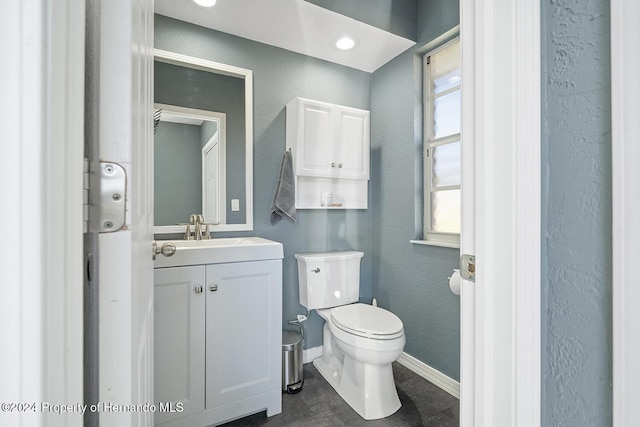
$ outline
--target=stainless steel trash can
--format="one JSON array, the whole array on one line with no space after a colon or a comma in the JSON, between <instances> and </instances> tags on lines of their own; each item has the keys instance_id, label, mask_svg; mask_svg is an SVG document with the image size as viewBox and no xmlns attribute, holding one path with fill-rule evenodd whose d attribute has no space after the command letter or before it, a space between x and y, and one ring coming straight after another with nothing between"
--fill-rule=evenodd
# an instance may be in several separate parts
<instances>
[{"instance_id":1,"label":"stainless steel trash can","mask_svg":"<svg viewBox=\"0 0 640 427\"><path fill-rule=\"evenodd\" d=\"M300 392L304 383L303 372L302 350L303 342L301 334L294 331L283 331L282 344L282 387L283 391L291 394Z\"/></svg>"}]
</instances>

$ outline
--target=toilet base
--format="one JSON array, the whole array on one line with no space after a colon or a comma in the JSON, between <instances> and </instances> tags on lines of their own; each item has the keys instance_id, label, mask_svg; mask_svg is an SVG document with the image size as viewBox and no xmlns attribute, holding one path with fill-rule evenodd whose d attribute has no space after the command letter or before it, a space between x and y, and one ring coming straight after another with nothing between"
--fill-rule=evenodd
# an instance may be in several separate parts
<instances>
[{"instance_id":1,"label":"toilet base","mask_svg":"<svg viewBox=\"0 0 640 427\"><path fill-rule=\"evenodd\" d=\"M373 420L388 417L400 409L401 405L395 385L391 363L383 365L364 364L356 361L346 355L342 364L334 357L327 361L325 357L316 358L313 362L315 367L340 396L348 404L365 420Z\"/></svg>"}]
</instances>

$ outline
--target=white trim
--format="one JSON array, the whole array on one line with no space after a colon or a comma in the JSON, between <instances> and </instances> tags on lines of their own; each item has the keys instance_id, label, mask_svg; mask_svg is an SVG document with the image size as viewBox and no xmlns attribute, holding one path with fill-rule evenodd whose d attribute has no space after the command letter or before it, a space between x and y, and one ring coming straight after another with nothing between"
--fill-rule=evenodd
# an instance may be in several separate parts
<instances>
[{"instance_id":1,"label":"white trim","mask_svg":"<svg viewBox=\"0 0 640 427\"><path fill-rule=\"evenodd\" d=\"M396 361L418 375L440 388L444 391L459 399L460 397L460 383L452 378L446 375L434 368L426 364L405 352L404 351Z\"/></svg>"},{"instance_id":2,"label":"white trim","mask_svg":"<svg viewBox=\"0 0 640 427\"><path fill-rule=\"evenodd\" d=\"M253 230L253 106L253 76L251 70L194 57L175 53L154 48L155 59L166 63L188 67L204 71L217 73L244 79L245 85L245 139L246 143L245 152L245 202L246 222L242 224L222 224L215 226L215 232L231 231L249 231ZM162 228L162 232L157 230L161 227L154 227L154 233L174 233L177 226L168 226L171 228ZM186 227L181 227L183 234Z\"/></svg>"},{"instance_id":3,"label":"white trim","mask_svg":"<svg viewBox=\"0 0 640 427\"><path fill-rule=\"evenodd\" d=\"M461 248L459 243L454 243L444 242L429 240L410 240L410 243L420 245L429 246L433 246L451 248L457 249Z\"/></svg>"},{"instance_id":4,"label":"white trim","mask_svg":"<svg viewBox=\"0 0 640 427\"><path fill-rule=\"evenodd\" d=\"M462 65L461 78L461 151L461 220L460 253L475 254L475 192L476 148L473 136L476 131L476 113L483 113L476 110L476 81L478 77L476 73L476 16L475 1L460 0L460 30ZM476 290L474 284L466 280L461 280L460 295L460 426L475 426L476 410L476 395L476 368L475 364L476 342L475 318L476 314L475 301Z\"/></svg>"},{"instance_id":5,"label":"white trim","mask_svg":"<svg viewBox=\"0 0 640 427\"><path fill-rule=\"evenodd\" d=\"M640 390L637 385L640 380L640 367L637 362L640 357L640 341L639 337L640 313L637 308L640 304L640 289L637 285L636 263L640 256L640 250L637 243L640 238L640 225L637 220L640 216L640 170L637 164L640 158L640 126L638 119L640 112L640 84L637 77L640 72L640 53L635 45L640 38L640 28L637 23L640 18L640 4L635 0L611 0L611 7L612 141L612 173L613 231L612 235L613 265L613 426L618 427L638 425L640 418L636 407L640 397Z\"/></svg>"},{"instance_id":6,"label":"white trim","mask_svg":"<svg viewBox=\"0 0 640 427\"><path fill-rule=\"evenodd\" d=\"M323 346L321 345L319 346L308 349L304 349L303 352L303 364L309 363L318 358L322 356Z\"/></svg>"},{"instance_id":7,"label":"white trim","mask_svg":"<svg viewBox=\"0 0 640 427\"><path fill-rule=\"evenodd\" d=\"M472 178L463 159L464 185L473 187L471 205L475 204L475 215L467 211L463 226L462 252L476 255L476 284L462 282L461 425L490 426L540 426L540 315L540 212L541 132L540 109L540 2L501 0L461 0L463 64L463 154L473 144L473 161L467 157L466 162L476 163ZM465 242L465 226L475 235Z\"/></svg>"},{"instance_id":8,"label":"white trim","mask_svg":"<svg viewBox=\"0 0 640 427\"><path fill-rule=\"evenodd\" d=\"M13 41L4 48L3 66L0 72L0 121L4 140L0 165L0 179L4 184L5 201L1 231L5 243L0 248L1 287L0 310L3 328L0 332L0 340L4 349L0 369L0 402L32 403L36 407L28 411L0 412L0 425L23 425L82 426L82 414L41 411L40 402L83 403L83 321L82 242L84 75L84 5L69 1L41 1L9 2L0 17L0 38Z\"/></svg>"}]
</instances>

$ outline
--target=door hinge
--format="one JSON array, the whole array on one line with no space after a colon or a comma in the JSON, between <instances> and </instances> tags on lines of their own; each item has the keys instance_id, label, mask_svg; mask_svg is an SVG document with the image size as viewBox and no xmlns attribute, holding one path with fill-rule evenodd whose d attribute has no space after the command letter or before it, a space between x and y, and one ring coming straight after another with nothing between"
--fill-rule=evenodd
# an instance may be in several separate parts
<instances>
[{"instance_id":1,"label":"door hinge","mask_svg":"<svg viewBox=\"0 0 640 427\"><path fill-rule=\"evenodd\" d=\"M475 256L466 254L463 254L460 259L460 274L463 279L473 282L475 282Z\"/></svg>"},{"instance_id":2,"label":"door hinge","mask_svg":"<svg viewBox=\"0 0 640 427\"><path fill-rule=\"evenodd\" d=\"M126 215L126 170L117 163L109 162L90 162L84 158L84 203L83 222L85 232L114 232L124 228Z\"/></svg>"},{"instance_id":3,"label":"door hinge","mask_svg":"<svg viewBox=\"0 0 640 427\"><path fill-rule=\"evenodd\" d=\"M89 200L90 189L89 180L89 173L90 163L88 159L84 157L83 162L83 233L87 233L89 230L89 219L90 215Z\"/></svg>"}]
</instances>

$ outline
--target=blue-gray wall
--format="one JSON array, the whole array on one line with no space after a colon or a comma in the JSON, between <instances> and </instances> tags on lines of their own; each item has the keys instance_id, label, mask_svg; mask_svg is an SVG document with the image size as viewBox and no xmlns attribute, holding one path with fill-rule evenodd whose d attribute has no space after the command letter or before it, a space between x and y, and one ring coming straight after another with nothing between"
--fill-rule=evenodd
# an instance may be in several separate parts
<instances>
[{"instance_id":1,"label":"blue-gray wall","mask_svg":"<svg viewBox=\"0 0 640 427\"><path fill-rule=\"evenodd\" d=\"M373 229L372 240L373 262L372 280L373 292L381 306L388 308L402 319L404 324L407 341L404 351L454 379L459 380L460 329L459 325L460 299L449 290L447 278L458 265L459 249L411 244L410 240L420 237L421 191L416 191L416 184L422 183L422 166L420 160L422 151L421 66L421 48L435 38L459 24L458 1L424 1L418 2L417 32L421 36L415 48L402 54L373 73L371 88L371 134L372 150L371 209Z\"/></svg>"},{"instance_id":2,"label":"blue-gray wall","mask_svg":"<svg viewBox=\"0 0 640 427\"><path fill-rule=\"evenodd\" d=\"M180 123L162 122L158 124L158 131L154 136L154 221L155 225L174 225L179 222L186 222L191 214L200 212L202 208L202 187L201 154L202 150L200 126Z\"/></svg>"},{"instance_id":3,"label":"blue-gray wall","mask_svg":"<svg viewBox=\"0 0 640 427\"><path fill-rule=\"evenodd\" d=\"M285 106L293 97L300 96L365 109L370 109L370 74L248 40L156 15L155 24L155 46L158 48L253 70L254 82L254 231L244 233L282 242L284 246L283 279L283 326L291 328L285 322L306 311L299 305L297 269L294 253L351 249L364 251L361 272L361 299L370 301L372 260L371 239L371 210L300 210L296 224L285 220L275 226L270 226L270 210L281 163L285 150ZM315 312L305 324L305 348L321 345L322 321Z\"/></svg>"},{"instance_id":4,"label":"blue-gray wall","mask_svg":"<svg viewBox=\"0 0 640 427\"><path fill-rule=\"evenodd\" d=\"M543 426L611 426L612 406L611 237L611 157L609 0L566 2L542 0L542 66L543 168L542 303L543 374L542 383Z\"/></svg>"},{"instance_id":5,"label":"blue-gray wall","mask_svg":"<svg viewBox=\"0 0 640 427\"><path fill-rule=\"evenodd\" d=\"M187 221L191 214L200 212L202 208L202 191L198 191L202 186L202 149L215 133L217 129L217 121L204 121L201 126L188 124L160 121L154 136L154 224L158 226L170 226Z\"/></svg>"}]
</instances>

